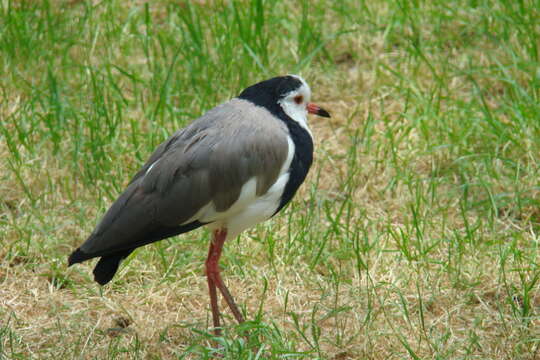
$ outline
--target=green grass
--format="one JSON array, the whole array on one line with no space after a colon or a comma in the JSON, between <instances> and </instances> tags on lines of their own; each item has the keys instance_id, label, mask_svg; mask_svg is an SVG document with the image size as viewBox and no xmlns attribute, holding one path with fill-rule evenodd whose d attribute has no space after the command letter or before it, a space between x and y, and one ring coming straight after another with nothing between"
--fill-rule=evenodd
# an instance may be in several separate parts
<instances>
[{"instance_id":1,"label":"green grass","mask_svg":"<svg viewBox=\"0 0 540 360\"><path fill-rule=\"evenodd\" d=\"M1 1L0 7L0 359L87 358L209 359L219 353L226 359L535 359L540 357L540 52L540 2L531 0L467 1L239 1L71 2ZM126 260L112 283L102 289L91 280L91 264L66 269L67 255L86 238L108 206L159 143L206 110L238 94L246 86L271 76L300 72L311 84L314 100L332 112L332 119L311 118L311 127L317 139L315 166L299 194L285 212L227 244L222 260L224 278L249 321L239 327L226 309L224 337L213 338L203 266L209 234L199 231L145 247Z\"/></svg>"}]
</instances>

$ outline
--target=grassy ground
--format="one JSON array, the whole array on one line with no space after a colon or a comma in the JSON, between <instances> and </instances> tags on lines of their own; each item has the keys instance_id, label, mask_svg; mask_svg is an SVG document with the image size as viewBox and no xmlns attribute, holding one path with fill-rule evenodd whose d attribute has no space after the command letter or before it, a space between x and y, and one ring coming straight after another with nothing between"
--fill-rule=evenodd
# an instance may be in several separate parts
<instances>
[{"instance_id":1,"label":"grassy ground","mask_svg":"<svg viewBox=\"0 0 540 360\"><path fill-rule=\"evenodd\" d=\"M531 0L395 1L152 1L3 1L0 9L0 359L84 358L207 359L219 352L226 359L540 359L540 159L540 3ZM209 234L199 231L140 249L125 262L112 284L101 288L91 280L92 263L66 269L67 255L87 237L102 214L156 145L177 129L255 81L285 73L300 73L310 82L316 101L332 112L332 119L311 118L316 142L316 164L296 200L280 215L227 244L222 263L226 281L250 321L239 327L225 311L225 336L212 342L211 321L203 266Z\"/></svg>"}]
</instances>

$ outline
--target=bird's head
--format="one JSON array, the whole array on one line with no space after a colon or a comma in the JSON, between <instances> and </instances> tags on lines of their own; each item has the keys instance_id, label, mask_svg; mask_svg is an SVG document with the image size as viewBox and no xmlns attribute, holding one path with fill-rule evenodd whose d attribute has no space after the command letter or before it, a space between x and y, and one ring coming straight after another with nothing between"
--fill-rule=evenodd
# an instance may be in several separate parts
<instances>
[{"instance_id":1,"label":"bird's head","mask_svg":"<svg viewBox=\"0 0 540 360\"><path fill-rule=\"evenodd\" d=\"M307 127L307 114L309 113L325 117L330 117L329 113L317 105L310 102L311 96L311 91L309 86L303 78L297 75L286 75L272 78L258 83L246 88L238 97L250 101L255 104L266 108L272 113L279 116L279 112L284 112L288 117L306 127Z\"/></svg>"}]
</instances>

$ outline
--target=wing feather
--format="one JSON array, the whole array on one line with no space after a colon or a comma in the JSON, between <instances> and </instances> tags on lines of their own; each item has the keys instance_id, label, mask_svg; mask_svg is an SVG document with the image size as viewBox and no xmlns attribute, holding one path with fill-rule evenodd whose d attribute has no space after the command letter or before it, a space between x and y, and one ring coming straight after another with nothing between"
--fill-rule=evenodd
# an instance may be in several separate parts
<instances>
[{"instance_id":1,"label":"wing feather","mask_svg":"<svg viewBox=\"0 0 540 360\"><path fill-rule=\"evenodd\" d=\"M218 212L228 208L238 199L243 185L251 179L257 178L257 195L263 195L276 180L283 170L282 166L287 157L288 147L287 139L288 131L286 126L272 118L269 112L244 100L234 99L211 110L184 129L177 132L159 146L142 168L133 178L126 189L108 210L92 234L79 249L89 257L102 256L137 247L160 239L148 238L153 234L175 234L171 229L189 221L198 222L193 217L205 206L212 202ZM189 230L198 226L187 224Z\"/></svg>"}]
</instances>

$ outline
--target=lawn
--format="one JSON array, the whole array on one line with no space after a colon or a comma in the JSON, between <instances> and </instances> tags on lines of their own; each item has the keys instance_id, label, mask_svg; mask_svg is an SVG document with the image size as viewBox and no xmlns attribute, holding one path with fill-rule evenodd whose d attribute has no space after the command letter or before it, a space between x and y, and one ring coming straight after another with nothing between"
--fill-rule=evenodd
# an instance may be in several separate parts
<instances>
[{"instance_id":1,"label":"lawn","mask_svg":"<svg viewBox=\"0 0 540 360\"><path fill-rule=\"evenodd\" d=\"M173 1L2 1L0 8L0 359L209 359L218 356L227 359L540 359L540 2L531 0L369 1L269 1L181 0ZM224 337L214 338L204 266L210 234L202 229L141 248L124 261L115 279L104 288L92 281L92 262L67 269L67 256L90 234L100 217L159 143L212 107L239 94L243 88L260 80L288 73L300 73L311 85L314 101L330 111L332 119L310 117L316 147L314 168L292 203L277 216L226 244L221 263L224 278L248 320L239 327L223 302Z\"/></svg>"}]
</instances>

